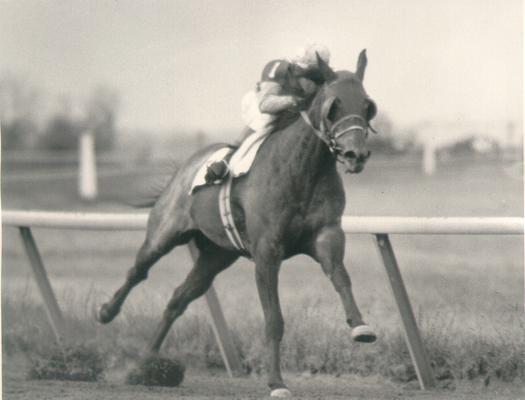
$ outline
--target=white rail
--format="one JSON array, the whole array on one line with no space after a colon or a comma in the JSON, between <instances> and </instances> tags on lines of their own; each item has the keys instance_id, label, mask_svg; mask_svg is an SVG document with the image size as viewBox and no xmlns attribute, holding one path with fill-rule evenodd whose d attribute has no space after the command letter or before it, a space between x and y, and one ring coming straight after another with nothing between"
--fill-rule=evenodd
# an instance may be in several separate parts
<instances>
[{"instance_id":1,"label":"white rail","mask_svg":"<svg viewBox=\"0 0 525 400\"><path fill-rule=\"evenodd\" d=\"M394 217L344 216L342 222L343 229L347 233L372 234L379 233L402 234L524 234L524 219L520 217ZM142 230L146 227L147 213L88 213L66 212L19 211L7 210L2 212L2 224L9 226L25 226L45 228L68 229L123 230Z\"/></svg>"},{"instance_id":2,"label":"white rail","mask_svg":"<svg viewBox=\"0 0 525 400\"><path fill-rule=\"evenodd\" d=\"M70 212L19 211L2 211L2 224L9 226L25 226L45 228L67 229L116 230L145 230L147 218L147 213L92 213Z\"/></svg>"},{"instance_id":3,"label":"white rail","mask_svg":"<svg viewBox=\"0 0 525 400\"><path fill-rule=\"evenodd\" d=\"M345 232L350 233L372 233L407 234L484 234L524 234L524 219L520 217L353 217L345 216L343 218L342 225Z\"/></svg>"}]
</instances>

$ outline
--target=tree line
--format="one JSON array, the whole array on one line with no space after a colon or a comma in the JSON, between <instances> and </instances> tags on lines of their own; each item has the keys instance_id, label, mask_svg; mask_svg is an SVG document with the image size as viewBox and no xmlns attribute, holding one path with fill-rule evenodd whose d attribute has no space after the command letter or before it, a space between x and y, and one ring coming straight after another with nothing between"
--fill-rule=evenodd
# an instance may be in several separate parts
<instances>
[{"instance_id":1,"label":"tree line","mask_svg":"<svg viewBox=\"0 0 525 400\"><path fill-rule=\"evenodd\" d=\"M21 77L13 74L5 73L0 76L0 117L2 133L2 150L14 149L19 150L31 149L52 150L72 150L77 148L79 135L86 130L90 130L94 133L97 150L111 150L115 145L117 130L116 126L120 101L118 91L106 85L101 85L92 90L88 97L80 103L73 103L70 96L63 95L57 99L50 99L43 95L42 91Z\"/></svg>"},{"instance_id":2,"label":"tree line","mask_svg":"<svg viewBox=\"0 0 525 400\"><path fill-rule=\"evenodd\" d=\"M119 111L120 99L117 91L109 86L101 85L92 90L88 97L79 104L72 101L70 96L64 95L56 99L51 99L30 82L15 74L3 73L0 77L0 117L2 132L2 150L12 149L19 150L31 149L44 150L75 150L78 145L78 136L88 129L94 133L97 150L111 150L115 148L117 136L117 120ZM370 147L374 153L397 154L413 151L417 146L415 142L415 135L400 135L390 118L384 113L380 112L371 123L380 134L376 135L371 134L369 139ZM205 133L201 132L201 146L208 141ZM54 103L54 108L48 105Z\"/></svg>"}]
</instances>

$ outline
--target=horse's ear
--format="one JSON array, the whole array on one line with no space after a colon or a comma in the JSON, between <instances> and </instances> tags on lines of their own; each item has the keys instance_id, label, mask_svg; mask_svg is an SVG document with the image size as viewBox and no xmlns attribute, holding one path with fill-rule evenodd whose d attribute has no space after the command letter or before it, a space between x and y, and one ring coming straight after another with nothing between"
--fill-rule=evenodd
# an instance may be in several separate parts
<instances>
[{"instance_id":1,"label":"horse's ear","mask_svg":"<svg viewBox=\"0 0 525 400\"><path fill-rule=\"evenodd\" d=\"M319 68L319 69L323 77L325 82L329 82L334 80L336 79L336 75L335 73L325 61L321 58L317 52L316 53L317 60Z\"/></svg>"},{"instance_id":2,"label":"horse's ear","mask_svg":"<svg viewBox=\"0 0 525 400\"><path fill-rule=\"evenodd\" d=\"M363 49L360 53L358 59L357 65L356 74L360 81L363 81L364 79L365 70L367 65L367 60L366 49Z\"/></svg>"}]
</instances>

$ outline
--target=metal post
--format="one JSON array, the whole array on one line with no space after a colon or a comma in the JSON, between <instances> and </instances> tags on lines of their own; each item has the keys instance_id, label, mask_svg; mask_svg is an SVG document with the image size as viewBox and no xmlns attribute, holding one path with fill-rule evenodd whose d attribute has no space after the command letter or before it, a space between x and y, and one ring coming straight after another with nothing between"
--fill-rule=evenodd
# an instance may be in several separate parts
<instances>
[{"instance_id":1,"label":"metal post","mask_svg":"<svg viewBox=\"0 0 525 400\"><path fill-rule=\"evenodd\" d=\"M216 292L212 284L205 294L206 301L212 320L212 327L221 355L229 376L231 377L243 375L244 373L240 357L234 345ZM195 261L198 255L198 251L193 241L188 244L193 261Z\"/></svg>"},{"instance_id":2,"label":"metal post","mask_svg":"<svg viewBox=\"0 0 525 400\"><path fill-rule=\"evenodd\" d=\"M435 382L433 374L420 334L409 299L389 238L387 234L376 234L377 247L382 258L402 321L404 328L406 342L415 368L421 389L423 390L435 387Z\"/></svg>"},{"instance_id":3,"label":"metal post","mask_svg":"<svg viewBox=\"0 0 525 400\"><path fill-rule=\"evenodd\" d=\"M32 271L45 305L46 312L54 333L58 344L62 344L64 337L64 320L56 299L55 295L51 286L44 266L35 241L32 235L30 228L26 227L20 227L19 230L26 253L29 259Z\"/></svg>"}]
</instances>

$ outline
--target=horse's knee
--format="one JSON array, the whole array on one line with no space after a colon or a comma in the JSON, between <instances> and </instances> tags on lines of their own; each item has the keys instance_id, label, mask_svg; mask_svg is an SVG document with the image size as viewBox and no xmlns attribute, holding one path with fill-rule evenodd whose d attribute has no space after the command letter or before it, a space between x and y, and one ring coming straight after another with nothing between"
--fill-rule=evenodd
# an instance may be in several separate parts
<instances>
[{"instance_id":1,"label":"horse's knee","mask_svg":"<svg viewBox=\"0 0 525 400\"><path fill-rule=\"evenodd\" d=\"M340 227L331 227L322 230L317 236L310 254L322 265L326 272L332 269L335 264L341 263L344 257L345 237L343 232Z\"/></svg>"}]
</instances>

